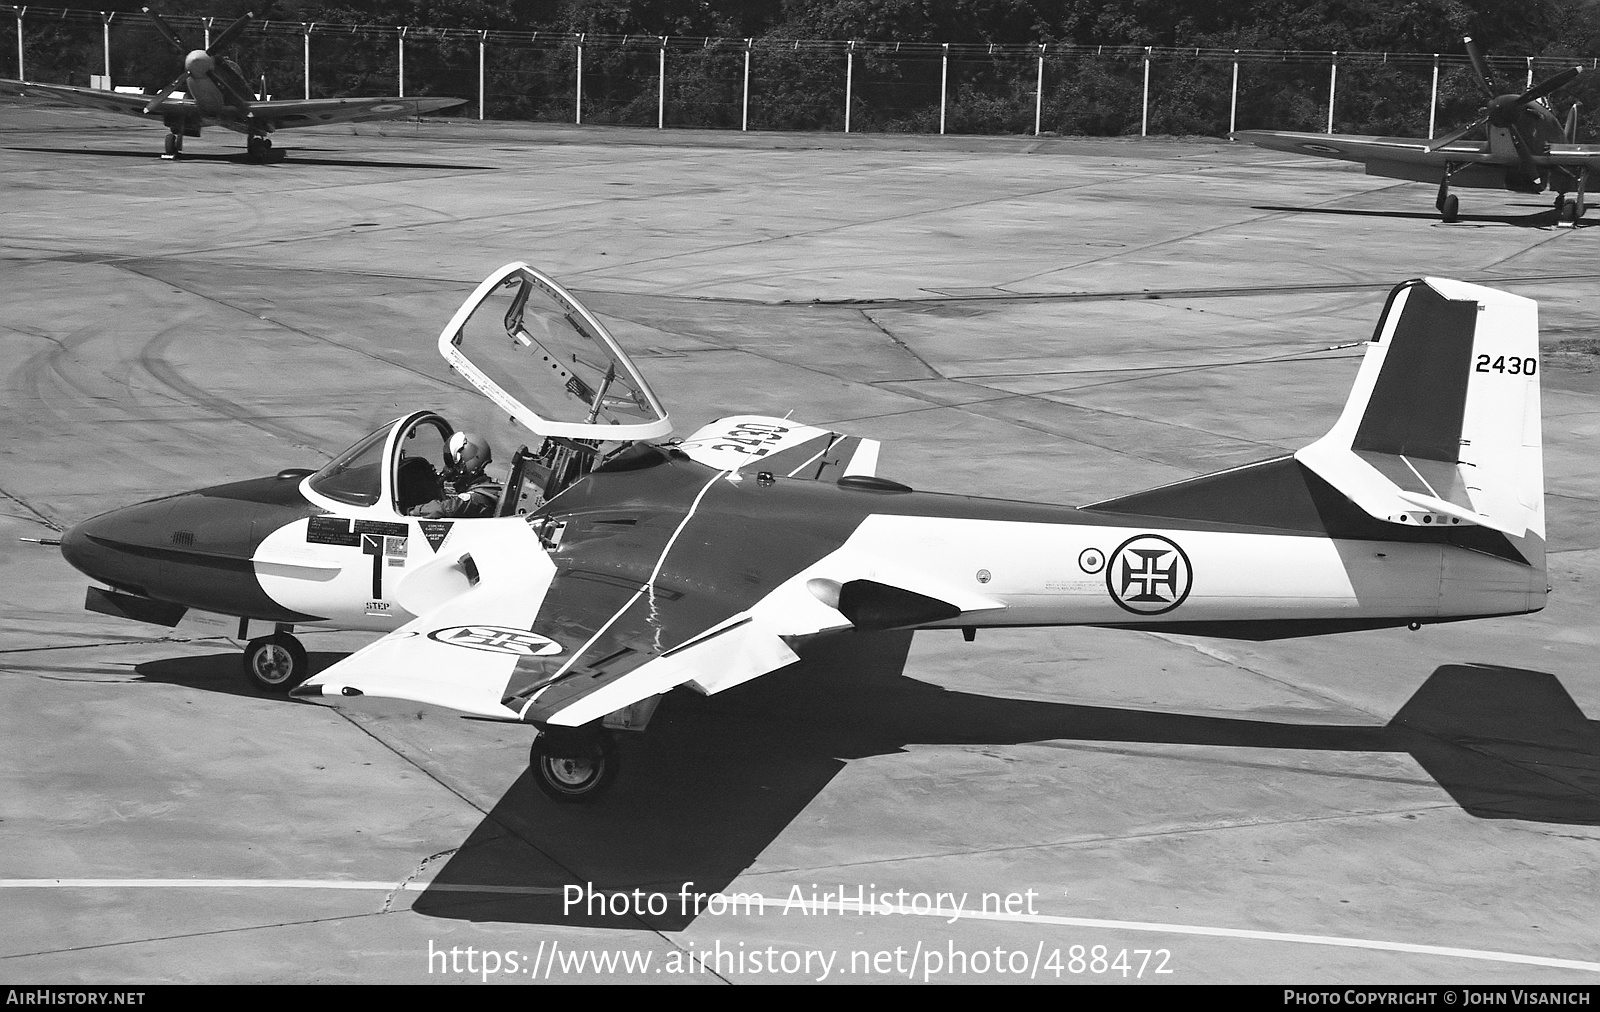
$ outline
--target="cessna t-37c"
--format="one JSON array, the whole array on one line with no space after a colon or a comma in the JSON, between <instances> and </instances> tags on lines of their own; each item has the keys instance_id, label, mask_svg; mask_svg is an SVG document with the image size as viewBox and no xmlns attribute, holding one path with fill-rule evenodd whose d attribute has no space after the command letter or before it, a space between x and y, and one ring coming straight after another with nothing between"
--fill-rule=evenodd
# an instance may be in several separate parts
<instances>
[{"instance_id":1,"label":"cessna t-37c","mask_svg":"<svg viewBox=\"0 0 1600 1012\"><path fill-rule=\"evenodd\" d=\"M1293 454L1075 508L918 491L876 475L878 443L774 416L725 417L678 441L655 394L601 321L543 273L517 262L484 280L444 329L438 347L451 366L542 442L515 454L493 516L426 519L412 512L437 492L453 427L438 413L418 410L375 431L316 472L297 470L154 500L89 519L63 535L64 557L105 586L89 588L89 609L173 625L189 610L227 616L247 639L245 670L260 688L343 704L367 695L411 700L538 729L531 756L543 790L562 801L593 797L615 777L614 733L643 731L663 694L682 687L715 694L792 663L817 639L880 630L1081 625L1264 639L1527 613L1542 608L1547 596L1536 303L1455 280L1409 280L1389 294L1344 411L1326 435ZM308 679L306 652L291 634L298 625L380 630L381 638Z\"/></svg>"}]
</instances>

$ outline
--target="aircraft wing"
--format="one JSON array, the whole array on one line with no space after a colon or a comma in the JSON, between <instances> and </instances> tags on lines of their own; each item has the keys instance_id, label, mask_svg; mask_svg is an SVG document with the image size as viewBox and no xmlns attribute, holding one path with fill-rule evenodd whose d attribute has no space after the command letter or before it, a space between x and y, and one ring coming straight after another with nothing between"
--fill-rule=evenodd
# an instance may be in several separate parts
<instances>
[{"instance_id":1,"label":"aircraft wing","mask_svg":"<svg viewBox=\"0 0 1600 1012\"><path fill-rule=\"evenodd\" d=\"M0 93L32 97L48 97L85 107L142 117L146 116L145 109L156 96L116 92L99 89L62 85L40 84L11 80L0 80ZM160 107L161 111L192 110L195 106L191 100L169 98Z\"/></svg>"},{"instance_id":2,"label":"aircraft wing","mask_svg":"<svg viewBox=\"0 0 1600 1012\"><path fill-rule=\"evenodd\" d=\"M1358 162L1396 162L1443 167L1447 163L1492 162L1502 160L1491 154L1482 142L1459 141L1430 152L1427 139L1269 131L1238 131L1231 135L1234 139L1272 150Z\"/></svg>"},{"instance_id":3,"label":"aircraft wing","mask_svg":"<svg viewBox=\"0 0 1600 1012\"><path fill-rule=\"evenodd\" d=\"M258 101L251 103L249 109L251 117L269 123L276 129L282 129L329 124L414 117L465 104L467 99L440 97L420 97L414 98L385 97L381 98L338 98Z\"/></svg>"}]
</instances>

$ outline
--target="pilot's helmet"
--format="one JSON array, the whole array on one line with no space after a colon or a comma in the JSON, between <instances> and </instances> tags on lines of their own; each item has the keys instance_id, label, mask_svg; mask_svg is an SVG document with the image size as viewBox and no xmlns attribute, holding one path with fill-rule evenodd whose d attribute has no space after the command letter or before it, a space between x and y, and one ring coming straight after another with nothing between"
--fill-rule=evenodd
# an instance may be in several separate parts
<instances>
[{"instance_id":1,"label":"pilot's helmet","mask_svg":"<svg viewBox=\"0 0 1600 1012\"><path fill-rule=\"evenodd\" d=\"M473 432L454 432L447 444L447 458L452 468L459 471L468 473L480 471L492 461L492 453L489 443L482 437Z\"/></svg>"}]
</instances>

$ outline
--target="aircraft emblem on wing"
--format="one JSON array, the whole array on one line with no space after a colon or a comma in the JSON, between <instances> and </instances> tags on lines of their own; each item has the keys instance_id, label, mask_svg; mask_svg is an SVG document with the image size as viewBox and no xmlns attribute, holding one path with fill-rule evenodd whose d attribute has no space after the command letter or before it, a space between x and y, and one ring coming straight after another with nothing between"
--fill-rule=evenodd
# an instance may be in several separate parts
<instances>
[{"instance_id":1,"label":"aircraft emblem on wing","mask_svg":"<svg viewBox=\"0 0 1600 1012\"><path fill-rule=\"evenodd\" d=\"M521 656L551 656L562 652L562 645L544 636L529 631L491 625L467 625L439 629L429 633L427 638L449 645L494 653L513 654Z\"/></svg>"},{"instance_id":2,"label":"aircraft emblem on wing","mask_svg":"<svg viewBox=\"0 0 1600 1012\"><path fill-rule=\"evenodd\" d=\"M1162 614L1175 609L1184 602L1190 591L1192 573L1188 557L1176 543L1163 537L1147 534L1128 540L1113 553L1111 565L1107 568L1107 586L1117 604L1131 612L1144 615Z\"/></svg>"}]
</instances>

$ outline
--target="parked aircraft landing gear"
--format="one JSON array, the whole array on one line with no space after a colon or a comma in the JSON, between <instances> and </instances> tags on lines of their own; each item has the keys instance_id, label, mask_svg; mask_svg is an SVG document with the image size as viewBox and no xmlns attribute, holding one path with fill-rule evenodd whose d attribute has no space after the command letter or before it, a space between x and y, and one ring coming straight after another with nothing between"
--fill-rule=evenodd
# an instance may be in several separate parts
<instances>
[{"instance_id":1,"label":"parked aircraft landing gear","mask_svg":"<svg viewBox=\"0 0 1600 1012\"><path fill-rule=\"evenodd\" d=\"M306 650L295 637L281 631L272 635L251 640L246 647L243 656L243 665L246 675L255 687L267 693L283 695L309 677L309 664Z\"/></svg>"},{"instance_id":2,"label":"parked aircraft landing gear","mask_svg":"<svg viewBox=\"0 0 1600 1012\"><path fill-rule=\"evenodd\" d=\"M181 134L175 133L169 133L165 139L163 158L169 160L175 159L181 154L183 145L183 139Z\"/></svg>"},{"instance_id":3,"label":"parked aircraft landing gear","mask_svg":"<svg viewBox=\"0 0 1600 1012\"><path fill-rule=\"evenodd\" d=\"M530 764L539 788L548 796L557 801L571 803L591 800L608 789L617 776L620 764L609 732L558 728L539 733L530 750Z\"/></svg>"},{"instance_id":4,"label":"parked aircraft landing gear","mask_svg":"<svg viewBox=\"0 0 1600 1012\"><path fill-rule=\"evenodd\" d=\"M1440 184L1436 200L1436 208L1440 212L1443 223L1453 223L1459 221L1459 199L1453 194L1449 193L1449 187L1451 179L1460 166L1447 162Z\"/></svg>"},{"instance_id":5,"label":"parked aircraft landing gear","mask_svg":"<svg viewBox=\"0 0 1600 1012\"><path fill-rule=\"evenodd\" d=\"M267 160L271 158L273 145L270 139L262 136L250 135L247 140L247 156L254 160Z\"/></svg>"}]
</instances>

